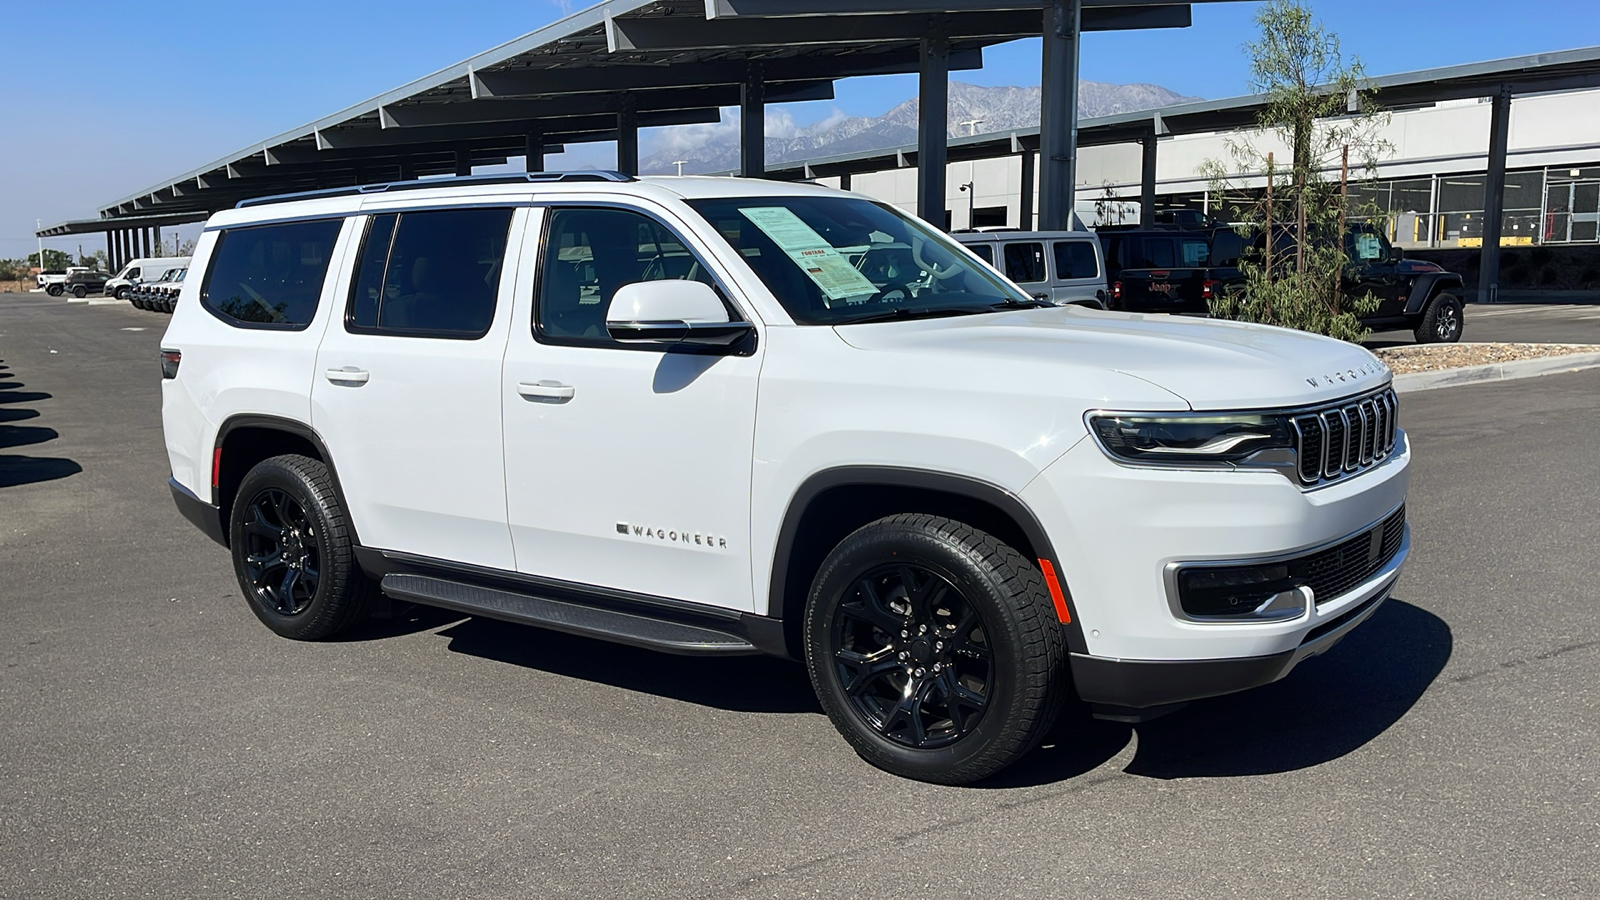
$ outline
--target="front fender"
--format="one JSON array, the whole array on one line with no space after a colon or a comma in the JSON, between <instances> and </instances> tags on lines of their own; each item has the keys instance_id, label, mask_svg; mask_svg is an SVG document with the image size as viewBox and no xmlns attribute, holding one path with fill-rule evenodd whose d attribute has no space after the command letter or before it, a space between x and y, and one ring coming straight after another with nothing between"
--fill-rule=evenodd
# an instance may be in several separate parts
<instances>
[{"instance_id":1,"label":"front fender","mask_svg":"<svg viewBox=\"0 0 1600 900\"><path fill-rule=\"evenodd\" d=\"M1424 309L1428 301L1439 292L1453 289L1459 292L1465 286L1462 278L1459 274L1448 272L1424 273L1416 277L1412 284L1404 310L1405 315L1419 315Z\"/></svg>"}]
</instances>

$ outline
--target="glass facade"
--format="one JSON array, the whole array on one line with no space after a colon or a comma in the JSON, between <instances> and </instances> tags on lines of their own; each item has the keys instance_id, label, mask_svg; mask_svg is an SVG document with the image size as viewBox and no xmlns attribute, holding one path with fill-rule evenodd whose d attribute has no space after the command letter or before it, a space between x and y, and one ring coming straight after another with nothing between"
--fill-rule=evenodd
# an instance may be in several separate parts
<instances>
[{"instance_id":1,"label":"glass facade","mask_svg":"<svg viewBox=\"0 0 1600 900\"><path fill-rule=\"evenodd\" d=\"M1578 168L1551 168L1507 172L1505 181L1500 245L1504 246L1600 242L1600 167ZM1416 248L1480 247L1483 239L1485 174L1475 173L1380 181L1372 188L1359 191L1359 199L1371 202L1390 217L1390 239L1398 246Z\"/></svg>"}]
</instances>

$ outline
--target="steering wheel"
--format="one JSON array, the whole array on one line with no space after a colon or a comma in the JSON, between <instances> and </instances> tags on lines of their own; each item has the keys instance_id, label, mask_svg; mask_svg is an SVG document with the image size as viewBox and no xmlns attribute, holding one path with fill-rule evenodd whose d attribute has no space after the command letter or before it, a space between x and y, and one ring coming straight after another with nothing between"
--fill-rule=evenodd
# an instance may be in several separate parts
<instances>
[{"instance_id":1,"label":"steering wheel","mask_svg":"<svg viewBox=\"0 0 1600 900\"><path fill-rule=\"evenodd\" d=\"M869 300L869 302L875 301L886 302L904 302L914 298L908 282L897 280L888 280ZM897 291L900 295L898 301L891 300L889 295Z\"/></svg>"},{"instance_id":2,"label":"steering wheel","mask_svg":"<svg viewBox=\"0 0 1600 900\"><path fill-rule=\"evenodd\" d=\"M911 240L913 259L920 268L928 272L937 280L941 281L949 279L960 271L960 266L953 262L948 266L942 269L926 261L922 254L923 245L928 242L924 239L914 236Z\"/></svg>"}]
</instances>

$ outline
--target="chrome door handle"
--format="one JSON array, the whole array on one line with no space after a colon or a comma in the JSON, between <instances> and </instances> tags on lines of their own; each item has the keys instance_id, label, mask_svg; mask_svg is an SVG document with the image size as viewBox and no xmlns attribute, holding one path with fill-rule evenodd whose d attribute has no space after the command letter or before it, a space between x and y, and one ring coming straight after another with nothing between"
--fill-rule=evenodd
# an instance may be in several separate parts
<instances>
[{"instance_id":1,"label":"chrome door handle","mask_svg":"<svg viewBox=\"0 0 1600 900\"><path fill-rule=\"evenodd\" d=\"M370 372L351 366L346 366L338 369L329 369L325 371L326 378L332 383L340 385L358 387L368 382L370 378Z\"/></svg>"},{"instance_id":2,"label":"chrome door handle","mask_svg":"<svg viewBox=\"0 0 1600 900\"><path fill-rule=\"evenodd\" d=\"M518 387L519 394L530 401L549 403L564 403L571 400L575 395L575 390L572 386L551 380L542 380L536 383L519 382Z\"/></svg>"}]
</instances>

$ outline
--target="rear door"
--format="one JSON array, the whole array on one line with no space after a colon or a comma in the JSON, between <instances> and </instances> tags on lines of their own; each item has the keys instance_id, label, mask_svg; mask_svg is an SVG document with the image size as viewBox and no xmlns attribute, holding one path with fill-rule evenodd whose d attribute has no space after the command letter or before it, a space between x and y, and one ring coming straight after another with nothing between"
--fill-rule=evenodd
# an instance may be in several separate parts
<instances>
[{"instance_id":1,"label":"rear door","mask_svg":"<svg viewBox=\"0 0 1600 900\"><path fill-rule=\"evenodd\" d=\"M506 516L501 429L500 375L511 313L514 278L505 272L505 249L519 240L528 210L503 207L455 207L370 213L360 225L364 232L355 265L342 274L339 303L319 350L312 394L312 421L332 452L351 514L364 543L375 548L507 570L516 568Z\"/></svg>"},{"instance_id":2,"label":"rear door","mask_svg":"<svg viewBox=\"0 0 1600 900\"><path fill-rule=\"evenodd\" d=\"M1104 305L1106 282L1099 255L1099 242L1093 237L1060 239L1052 242L1052 263L1054 270L1054 280L1052 284L1052 299L1059 304L1083 304Z\"/></svg>"}]
</instances>

